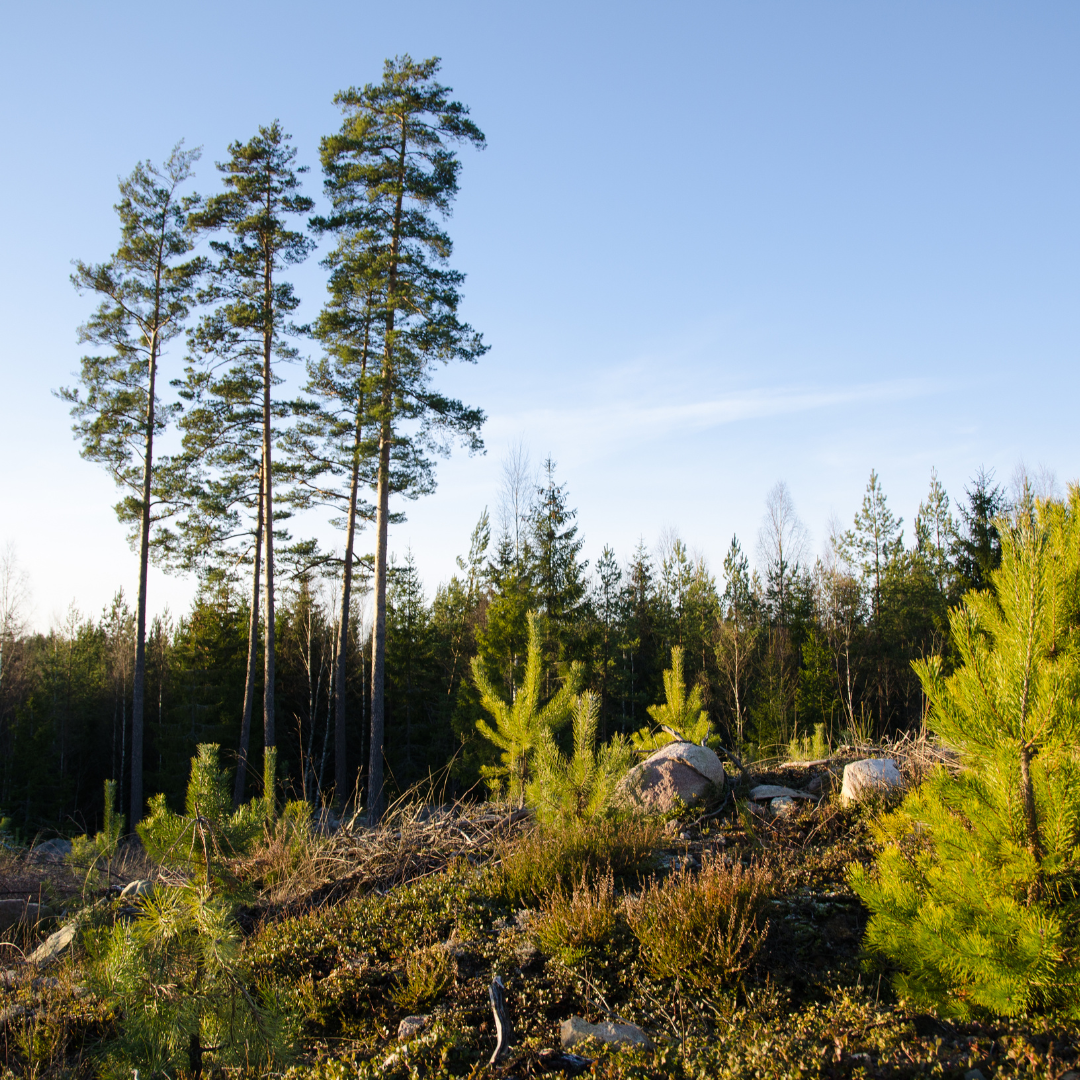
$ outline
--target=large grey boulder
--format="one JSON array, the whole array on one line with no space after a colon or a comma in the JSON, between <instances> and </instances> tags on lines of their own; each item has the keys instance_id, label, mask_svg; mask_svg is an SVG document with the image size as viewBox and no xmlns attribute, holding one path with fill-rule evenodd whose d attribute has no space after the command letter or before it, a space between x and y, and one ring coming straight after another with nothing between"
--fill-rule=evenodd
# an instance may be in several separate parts
<instances>
[{"instance_id":1,"label":"large grey boulder","mask_svg":"<svg viewBox=\"0 0 1080 1080\"><path fill-rule=\"evenodd\" d=\"M900 790L903 786L903 780L892 759L864 759L849 764L844 767L841 795L841 801L846 804L854 802L870 794Z\"/></svg>"},{"instance_id":2,"label":"large grey boulder","mask_svg":"<svg viewBox=\"0 0 1080 1080\"><path fill-rule=\"evenodd\" d=\"M562 1047L568 1049L590 1038L594 1038L607 1045L649 1048L653 1045L646 1033L639 1027L633 1024L607 1021L594 1025L577 1016L572 1016L560 1024L560 1035Z\"/></svg>"},{"instance_id":3,"label":"large grey boulder","mask_svg":"<svg viewBox=\"0 0 1080 1080\"><path fill-rule=\"evenodd\" d=\"M687 742L672 742L652 754L644 761L633 767L620 782L618 792L623 799L649 811L666 812L675 809L679 802L689 805L700 800L715 786L723 786L725 779L723 766L716 754L709 748Z\"/></svg>"}]
</instances>

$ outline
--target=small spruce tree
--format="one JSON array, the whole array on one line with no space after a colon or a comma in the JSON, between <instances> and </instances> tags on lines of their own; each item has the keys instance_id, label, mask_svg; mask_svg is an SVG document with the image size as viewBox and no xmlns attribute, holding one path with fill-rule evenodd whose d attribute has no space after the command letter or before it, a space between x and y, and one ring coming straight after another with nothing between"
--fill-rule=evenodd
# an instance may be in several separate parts
<instances>
[{"instance_id":1,"label":"small spruce tree","mask_svg":"<svg viewBox=\"0 0 1080 1080\"><path fill-rule=\"evenodd\" d=\"M959 777L939 767L881 826L882 850L873 868L852 867L852 886L871 911L866 945L896 967L895 989L915 1006L962 1018L983 1012L1010 1016L1042 1010L1080 1018L1080 633L1080 488L1073 487L1066 504L1048 503L1010 523L998 520L1002 549L1001 566L991 574L992 590L968 593L951 615L951 629L959 664L949 677L938 657L914 665L931 704L930 725L961 756Z\"/></svg>"}]
</instances>

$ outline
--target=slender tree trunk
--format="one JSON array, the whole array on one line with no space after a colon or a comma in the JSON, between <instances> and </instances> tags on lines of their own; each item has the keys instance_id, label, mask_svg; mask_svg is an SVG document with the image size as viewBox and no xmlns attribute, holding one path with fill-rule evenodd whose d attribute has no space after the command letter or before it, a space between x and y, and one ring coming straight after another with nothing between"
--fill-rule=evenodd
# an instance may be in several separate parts
<instances>
[{"instance_id":1,"label":"slender tree trunk","mask_svg":"<svg viewBox=\"0 0 1080 1080\"><path fill-rule=\"evenodd\" d=\"M263 488L265 555L266 564L265 579L265 651L264 670L265 674L264 697L264 750L276 746L275 725L275 632L272 468L271 360L273 336L272 286L272 256L267 252L264 275L264 340L263 373Z\"/></svg>"},{"instance_id":2,"label":"slender tree trunk","mask_svg":"<svg viewBox=\"0 0 1080 1080\"><path fill-rule=\"evenodd\" d=\"M386 580L390 474L390 454L392 434L394 325L405 177L407 133L402 119L399 153L398 188L391 230L391 246L388 273L386 328L383 369L381 373L381 406L377 503L374 592L375 606L372 635L371 740L369 750L369 822L374 825L381 818L383 794L383 751L385 721L384 704L386 625Z\"/></svg>"},{"instance_id":3,"label":"slender tree trunk","mask_svg":"<svg viewBox=\"0 0 1080 1080\"><path fill-rule=\"evenodd\" d=\"M246 776L250 744L250 734L253 709L255 675L258 650L259 607L260 591L260 575L262 552L263 506L262 498L263 470L260 464L258 507L253 564L247 660L243 712L234 789L234 809L239 807L242 802L246 784Z\"/></svg>"},{"instance_id":4,"label":"slender tree trunk","mask_svg":"<svg viewBox=\"0 0 1080 1080\"><path fill-rule=\"evenodd\" d=\"M138 585L133 686L130 803L130 827L132 831L141 818L143 803L144 700L145 694L145 633L150 521L150 504L153 456L153 438L155 415L155 394L158 341L156 326L158 314L155 310L155 326L150 348L148 390L144 444L142 499L140 522L139 586Z\"/></svg>"},{"instance_id":5,"label":"slender tree trunk","mask_svg":"<svg viewBox=\"0 0 1080 1080\"><path fill-rule=\"evenodd\" d=\"M345 806L350 790L347 768L346 673L356 517L361 450L364 395L362 389L358 396L346 539L334 677L335 709L335 801L340 809ZM365 376L368 341L366 331L364 357L361 367L361 381Z\"/></svg>"},{"instance_id":6,"label":"slender tree trunk","mask_svg":"<svg viewBox=\"0 0 1080 1080\"><path fill-rule=\"evenodd\" d=\"M1027 743L1023 743L1020 748L1021 790L1023 805L1026 835L1029 851L1036 860L1042 859L1043 851L1037 818L1034 791L1030 771L1031 757L1030 748Z\"/></svg>"},{"instance_id":7,"label":"slender tree trunk","mask_svg":"<svg viewBox=\"0 0 1080 1080\"><path fill-rule=\"evenodd\" d=\"M379 474L377 496L376 543L374 584L374 613L372 639L373 650L372 657L371 728L369 754L369 822L374 825L381 818L383 797L383 755L385 724L384 705L386 626L386 587L390 453L391 429L388 412L389 384L384 382L384 415L380 440Z\"/></svg>"}]
</instances>

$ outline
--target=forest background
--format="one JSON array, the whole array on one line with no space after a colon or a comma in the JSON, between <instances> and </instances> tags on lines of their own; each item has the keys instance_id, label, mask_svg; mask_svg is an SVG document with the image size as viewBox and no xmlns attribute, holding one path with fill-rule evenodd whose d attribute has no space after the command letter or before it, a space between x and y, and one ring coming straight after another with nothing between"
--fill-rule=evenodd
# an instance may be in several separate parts
<instances>
[{"instance_id":1,"label":"forest background","mask_svg":"<svg viewBox=\"0 0 1080 1080\"><path fill-rule=\"evenodd\" d=\"M409 509L409 524L395 529L399 568L411 553L430 609L484 504L492 508L491 558L497 546L499 469L522 435L537 464L550 452L580 509L594 583L605 542L616 550L625 581L643 534L659 581L677 527L726 589L723 561L734 532L766 581L756 542L763 493L785 476L824 556L850 524L870 465L876 465L908 519L907 552L915 548L910 523L933 464L967 511L981 462L999 465L1004 485L1019 458L1072 470L1069 407L1076 377L1074 168L1076 12L1053 4L1034 17L971 5L869 14L827 4L812 13L688 5L671 17L633 6L614 23L604 5L514 16L480 3L451 18L433 6L415 8L408 25L372 8L349 16L316 7L288 41L241 3L217 15L215 35L201 32L199 19L145 23L119 4L100 17L61 3L15 13L8 25L18 46L4 72L3 132L15 160L41 163L45 145L65 145L81 165L76 186L58 169L11 170L2 181L12 214L0 301L5 320L0 539L10 539L34 586L23 629L66 640L62 626L104 621L64 612L70 599L96 612L132 573L108 477L76 459L65 409L47 393L69 383L79 355L73 332L90 310L66 285L72 257L101 258L115 246L115 177L147 155L162 161L179 133L206 145L196 187L208 192L227 143L280 114L308 165L335 118L329 98L349 80L373 77L387 54L446 55L447 78L489 135L488 153L469 159L452 232L469 279L464 311L494 347L490 356L446 385L488 412L488 459L459 458L440 468L440 492ZM657 212L655 168L626 169L645 130L661 132L662 162L689 145ZM153 576L151 611L195 614L197 579ZM317 313L324 287L313 256L296 278L304 319ZM254 76L229 60L236 35L274 59ZM327 522L307 520L299 534L340 542ZM162 80L157 72L189 60L198 78Z\"/></svg>"}]
</instances>

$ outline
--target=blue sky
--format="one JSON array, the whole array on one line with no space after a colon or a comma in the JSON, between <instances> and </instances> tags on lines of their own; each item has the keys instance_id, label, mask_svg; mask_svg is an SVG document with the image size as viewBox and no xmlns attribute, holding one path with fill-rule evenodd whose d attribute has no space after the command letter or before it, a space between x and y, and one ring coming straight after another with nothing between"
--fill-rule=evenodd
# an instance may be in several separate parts
<instances>
[{"instance_id":1,"label":"blue sky","mask_svg":"<svg viewBox=\"0 0 1080 1080\"><path fill-rule=\"evenodd\" d=\"M934 465L955 502L980 464L1007 481L1019 461L1052 469L1062 483L1079 475L1074 418L1079 372L1080 7L1063 3L512 3L87 5L45 2L6 10L0 83L4 260L0 261L0 543L10 542L31 579L35 623L44 627L72 601L96 612L120 585L134 593L135 565L111 509L117 497L105 472L79 458L64 405L49 392L72 381L81 354L74 332L92 306L68 285L71 259L102 260L116 245L116 180L142 158L162 160L178 137L205 148L194 188L211 194L228 143L279 117L309 165L308 192L318 198L317 139L337 126L334 91L380 78L385 56L443 57L443 75L489 138L484 153L466 152L452 232L456 265L467 274L465 314L492 347L476 368L446 371L440 385L488 412L486 457L458 454L440 466L439 492L413 505L392 538L399 552L410 544L429 589L448 576L482 508L495 505L501 461L513 441L556 459L591 555L610 542L621 559L672 526L717 569L734 532L752 552L767 489L783 478L819 547L831 516L849 523L873 467L908 530ZM192 584L154 574L150 608L185 608ZM319 309L324 279L315 258L294 275L308 315ZM297 529L336 539L321 520ZM178 371L183 353L178 343L165 360Z\"/></svg>"}]
</instances>

